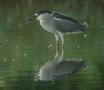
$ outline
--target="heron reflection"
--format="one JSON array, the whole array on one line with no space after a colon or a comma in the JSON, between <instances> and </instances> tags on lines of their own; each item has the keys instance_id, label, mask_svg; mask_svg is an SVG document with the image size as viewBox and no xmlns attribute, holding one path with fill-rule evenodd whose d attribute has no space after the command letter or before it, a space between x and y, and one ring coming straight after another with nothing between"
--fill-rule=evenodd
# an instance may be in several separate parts
<instances>
[{"instance_id":1,"label":"heron reflection","mask_svg":"<svg viewBox=\"0 0 104 90\"><path fill-rule=\"evenodd\" d=\"M64 59L64 52L62 48L60 55L59 52L56 51L56 53L53 60L51 60L47 62L43 65L41 67L37 75L35 75L35 80L37 81L38 80L43 81L58 80L66 78L66 77L71 75L72 74L76 73L78 71L82 70L86 65L84 61L72 60L68 60Z\"/></svg>"}]
</instances>

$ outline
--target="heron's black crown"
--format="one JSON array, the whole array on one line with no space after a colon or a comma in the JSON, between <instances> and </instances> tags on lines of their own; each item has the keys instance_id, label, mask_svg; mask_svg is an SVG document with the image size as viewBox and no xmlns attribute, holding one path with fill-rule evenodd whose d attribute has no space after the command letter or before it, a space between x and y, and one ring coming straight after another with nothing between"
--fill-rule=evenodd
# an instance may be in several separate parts
<instances>
[{"instance_id":1,"label":"heron's black crown","mask_svg":"<svg viewBox=\"0 0 104 90\"><path fill-rule=\"evenodd\" d=\"M51 13L53 12L51 11L45 10L41 10L37 12L39 16L40 15L46 13L52 14Z\"/></svg>"}]
</instances>

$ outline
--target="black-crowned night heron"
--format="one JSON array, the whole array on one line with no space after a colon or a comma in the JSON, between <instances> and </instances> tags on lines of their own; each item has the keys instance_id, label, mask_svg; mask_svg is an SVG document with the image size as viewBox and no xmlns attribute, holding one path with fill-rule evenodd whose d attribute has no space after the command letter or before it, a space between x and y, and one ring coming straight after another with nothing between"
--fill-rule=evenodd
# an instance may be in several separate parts
<instances>
[{"instance_id":1,"label":"black-crowned night heron","mask_svg":"<svg viewBox=\"0 0 104 90\"><path fill-rule=\"evenodd\" d=\"M28 19L31 20L35 18L38 20L39 20L41 26L47 31L53 33L56 39L56 44L58 45L60 39L63 47L64 44L64 34L70 33L69 34L71 33L72 34L78 33L85 32L84 24L83 26L81 23L74 19L70 17L64 15L55 11L46 11L42 10L36 13Z\"/></svg>"}]
</instances>

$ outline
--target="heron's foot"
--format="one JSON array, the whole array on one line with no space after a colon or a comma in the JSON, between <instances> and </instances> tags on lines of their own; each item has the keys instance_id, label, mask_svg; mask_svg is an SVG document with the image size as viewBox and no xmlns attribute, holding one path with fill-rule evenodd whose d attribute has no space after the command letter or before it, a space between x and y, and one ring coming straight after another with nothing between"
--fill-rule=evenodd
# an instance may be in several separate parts
<instances>
[{"instance_id":1,"label":"heron's foot","mask_svg":"<svg viewBox=\"0 0 104 90\"><path fill-rule=\"evenodd\" d=\"M50 48L56 45L57 44L52 44L48 45L48 48Z\"/></svg>"}]
</instances>

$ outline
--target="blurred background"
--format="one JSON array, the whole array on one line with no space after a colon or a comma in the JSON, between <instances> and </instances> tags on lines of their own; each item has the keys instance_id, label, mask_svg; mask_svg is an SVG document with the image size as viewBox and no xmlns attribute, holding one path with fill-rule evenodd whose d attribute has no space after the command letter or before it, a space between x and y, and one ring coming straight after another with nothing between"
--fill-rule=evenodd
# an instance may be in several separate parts
<instances>
[{"instance_id":1,"label":"blurred background","mask_svg":"<svg viewBox=\"0 0 104 90\"><path fill-rule=\"evenodd\" d=\"M99 90L103 90L104 86L104 0L0 0L0 90ZM71 76L71 77L61 81L57 81L53 84L45 86L40 85L40 83L35 82L33 78L35 72L39 71L40 67L46 62L53 59L53 57L55 53L55 46L48 48L48 45L55 43L55 39L53 35L43 30L40 26L38 22L39 21L33 21L31 22L27 21L27 18L34 14L34 13L39 10L53 10L61 12L80 21L81 22L85 23L89 26L88 27L86 31L86 37L84 37L84 34L80 34L72 35L65 36L64 57L70 59L78 59L85 60L88 66L86 69L76 74Z\"/></svg>"}]
</instances>

